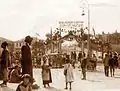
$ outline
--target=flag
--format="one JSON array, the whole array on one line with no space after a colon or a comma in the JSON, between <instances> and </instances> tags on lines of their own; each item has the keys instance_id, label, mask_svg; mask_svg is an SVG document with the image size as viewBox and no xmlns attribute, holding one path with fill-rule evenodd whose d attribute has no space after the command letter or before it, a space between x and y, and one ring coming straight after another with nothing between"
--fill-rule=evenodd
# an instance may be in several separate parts
<instances>
[{"instance_id":1,"label":"flag","mask_svg":"<svg viewBox=\"0 0 120 91\"><path fill-rule=\"evenodd\" d=\"M52 29L51 27L51 41L53 36L52 37L53 34Z\"/></svg>"},{"instance_id":2,"label":"flag","mask_svg":"<svg viewBox=\"0 0 120 91\"><path fill-rule=\"evenodd\" d=\"M94 37L96 37L95 32L94 26L93 29Z\"/></svg>"}]
</instances>

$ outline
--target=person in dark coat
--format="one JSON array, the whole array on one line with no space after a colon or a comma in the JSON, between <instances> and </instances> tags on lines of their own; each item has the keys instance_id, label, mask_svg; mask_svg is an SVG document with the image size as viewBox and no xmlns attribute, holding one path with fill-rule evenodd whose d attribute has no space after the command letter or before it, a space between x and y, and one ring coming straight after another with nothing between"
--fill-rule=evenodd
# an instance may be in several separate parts
<instances>
[{"instance_id":1,"label":"person in dark coat","mask_svg":"<svg viewBox=\"0 0 120 91\"><path fill-rule=\"evenodd\" d=\"M92 58L93 60L93 70L95 71L96 70L97 62L97 58L95 54L94 53Z\"/></svg>"},{"instance_id":2,"label":"person in dark coat","mask_svg":"<svg viewBox=\"0 0 120 91\"><path fill-rule=\"evenodd\" d=\"M114 57L113 59L112 55L110 55L109 60L109 65L110 69L111 77L114 76L115 68L114 61Z\"/></svg>"},{"instance_id":3,"label":"person in dark coat","mask_svg":"<svg viewBox=\"0 0 120 91\"><path fill-rule=\"evenodd\" d=\"M78 60L81 64L82 55L82 52L79 52L78 56Z\"/></svg>"},{"instance_id":4,"label":"person in dark coat","mask_svg":"<svg viewBox=\"0 0 120 91\"><path fill-rule=\"evenodd\" d=\"M105 54L105 58L103 60L104 68L105 76L109 77L109 55L107 54Z\"/></svg>"},{"instance_id":5,"label":"person in dark coat","mask_svg":"<svg viewBox=\"0 0 120 91\"><path fill-rule=\"evenodd\" d=\"M74 53L74 61L76 61L76 52L74 51L73 55Z\"/></svg>"},{"instance_id":6,"label":"person in dark coat","mask_svg":"<svg viewBox=\"0 0 120 91\"><path fill-rule=\"evenodd\" d=\"M119 67L118 66L118 60L117 53L114 53L114 58L113 56L115 68Z\"/></svg>"},{"instance_id":7,"label":"person in dark coat","mask_svg":"<svg viewBox=\"0 0 120 91\"><path fill-rule=\"evenodd\" d=\"M1 67L3 74L3 83L1 84L0 85L4 87L5 86L6 88L7 84L8 78L8 73L9 59L9 53L7 49L8 43L7 42L3 42L1 46L3 49L1 57Z\"/></svg>"},{"instance_id":8,"label":"person in dark coat","mask_svg":"<svg viewBox=\"0 0 120 91\"><path fill-rule=\"evenodd\" d=\"M31 51L30 46L33 39L34 38L32 38L29 36L28 35L25 39L26 44L22 46L21 51L22 55L21 62L22 68L22 72L23 76L25 74L29 74L33 79L33 69L32 64Z\"/></svg>"},{"instance_id":9,"label":"person in dark coat","mask_svg":"<svg viewBox=\"0 0 120 91\"><path fill-rule=\"evenodd\" d=\"M84 57L81 62L81 67L83 76L82 80L86 80L86 74L87 62L86 54L84 52L83 57Z\"/></svg>"}]
</instances>

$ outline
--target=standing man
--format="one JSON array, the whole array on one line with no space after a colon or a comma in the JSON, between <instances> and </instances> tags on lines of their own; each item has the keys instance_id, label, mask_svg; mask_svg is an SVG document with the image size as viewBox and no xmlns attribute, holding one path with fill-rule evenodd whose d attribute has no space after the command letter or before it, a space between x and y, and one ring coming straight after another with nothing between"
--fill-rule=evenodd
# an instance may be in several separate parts
<instances>
[{"instance_id":1,"label":"standing man","mask_svg":"<svg viewBox=\"0 0 120 91\"><path fill-rule=\"evenodd\" d=\"M76 52L74 50L74 60L76 63Z\"/></svg>"},{"instance_id":2,"label":"standing man","mask_svg":"<svg viewBox=\"0 0 120 91\"><path fill-rule=\"evenodd\" d=\"M24 47L23 45L21 50L22 56L21 62L22 68L22 74L24 75L25 74L29 74L32 78L31 82L32 86L33 89L37 89L40 87L36 84L33 85L34 80L33 75L33 69L32 62L31 51L30 46L33 39L32 37L28 36L25 38L26 45L25 43Z\"/></svg>"},{"instance_id":3,"label":"standing man","mask_svg":"<svg viewBox=\"0 0 120 91\"><path fill-rule=\"evenodd\" d=\"M86 54L84 52L83 57L83 58L81 62L81 67L83 76L82 80L86 80L86 74L87 62Z\"/></svg>"},{"instance_id":4,"label":"standing man","mask_svg":"<svg viewBox=\"0 0 120 91\"><path fill-rule=\"evenodd\" d=\"M115 68L114 62L115 64L114 60L115 61L111 53L110 56L109 61L110 71L111 77L114 76Z\"/></svg>"},{"instance_id":5,"label":"standing man","mask_svg":"<svg viewBox=\"0 0 120 91\"><path fill-rule=\"evenodd\" d=\"M8 43L7 42L3 42L1 46L3 49L1 57L1 67L3 75L3 82L4 83L0 84L2 87L6 87L7 85L8 77L8 73L9 59L9 53L7 49Z\"/></svg>"},{"instance_id":6,"label":"standing man","mask_svg":"<svg viewBox=\"0 0 120 91\"><path fill-rule=\"evenodd\" d=\"M93 54L93 58L94 64L94 71L96 71L97 62L97 58L95 54Z\"/></svg>"},{"instance_id":7,"label":"standing man","mask_svg":"<svg viewBox=\"0 0 120 91\"><path fill-rule=\"evenodd\" d=\"M120 70L120 54L118 54L118 67Z\"/></svg>"},{"instance_id":8,"label":"standing man","mask_svg":"<svg viewBox=\"0 0 120 91\"><path fill-rule=\"evenodd\" d=\"M82 52L80 51L78 55L78 60L81 64L82 55Z\"/></svg>"},{"instance_id":9,"label":"standing man","mask_svg":"<svg viewBox=\"0 0 120 91\"><path fill-rule=\"evenodd\" d=\"M109 74L109 55L107 54L105 54L105 58L103 59L104 67L105 76L107 76L108 78Z\"/></svg>"},{"instance_id":10,"label":"standing man","mask_svg":"<svg viewBox=\"0 0 120 91\"><path fill-rule=\"evenodd\" d=\"M32 38L29 36L28 36L25 38L25 42L26 44L22 46L21 50L22 56L21 62L22 68L22 72L23 76L25 74L29 74L33 79L33 69L32 64L31 51L30 46L33 39L34 38Z\"/></svg>"},{"instance_id":11,"label":"standing man","mask_svg":"<svg viewBox=\"0 0 120 91\"><path fill-rule=\"evenodd\" d=\"M114 53L114 58L113 56L114 61L114 65L116 69L118 66L118 60L117 53Z\"/></svg>"}]
</instances>

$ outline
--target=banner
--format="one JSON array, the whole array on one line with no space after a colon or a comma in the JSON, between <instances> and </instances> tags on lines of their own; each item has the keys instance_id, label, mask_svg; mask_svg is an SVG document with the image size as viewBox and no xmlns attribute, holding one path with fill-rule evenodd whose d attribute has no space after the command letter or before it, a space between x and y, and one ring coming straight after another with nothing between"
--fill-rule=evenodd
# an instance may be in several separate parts
<instances>
[{"instance_id":1,"label":"banner","mask_svg":"<svg viewBox=\"0 0 120 91\"><path fill-rule=\"evenodd\" d=\"M59 21L59 28L65 29L76 30L76 31L82 27L83 27L83 23L85 22L81 21Z\"/></svg>"}]
</instances>

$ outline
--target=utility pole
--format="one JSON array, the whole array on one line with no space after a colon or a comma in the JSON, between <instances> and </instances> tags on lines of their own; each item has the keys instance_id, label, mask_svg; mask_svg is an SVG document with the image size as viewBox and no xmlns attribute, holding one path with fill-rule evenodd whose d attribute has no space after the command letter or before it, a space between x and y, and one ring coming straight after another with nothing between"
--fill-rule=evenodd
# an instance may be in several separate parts
<instances>
[{"instance_id":1,"label":"utility pole","mask_svg":"<svg viewBox=\"0 0 120 91\"><path fill-rule=\"evenodd\" d=\"M88 16L88 28L87 26L88 33L88 37L87 42L88 40L87 46L88 52L87 56L88 54L88 60L91 56L91 51L90 42L91 44L90 39L90 5L87 1L88 0L83 0L81 1L86 1L87 4ZM83 11L82 16L84 16L85 15ZM85 9L83 7L80 8Z\"/></svg>"},{"instance_id":2,"label":"utility pole","mask_svg":"<svg viewBox=\"0 0 120 91\"><path fill-rule=\"evenodd\" d=\"M92 57L91 56L91 47L90 42L91 44L90 37L90 12L89 3L88 5L88 58Z\"/></svg>"}]
</instances>

